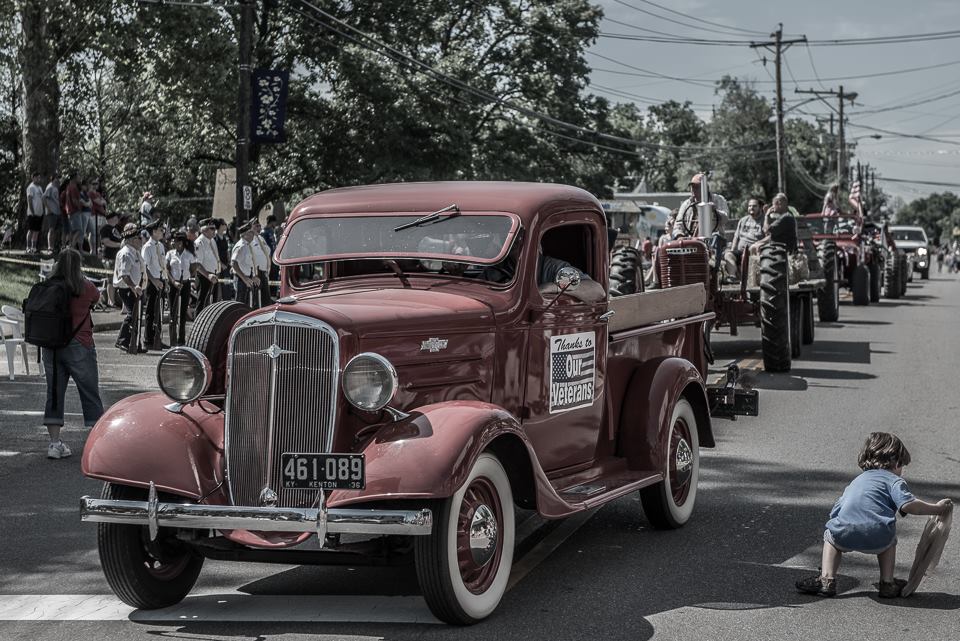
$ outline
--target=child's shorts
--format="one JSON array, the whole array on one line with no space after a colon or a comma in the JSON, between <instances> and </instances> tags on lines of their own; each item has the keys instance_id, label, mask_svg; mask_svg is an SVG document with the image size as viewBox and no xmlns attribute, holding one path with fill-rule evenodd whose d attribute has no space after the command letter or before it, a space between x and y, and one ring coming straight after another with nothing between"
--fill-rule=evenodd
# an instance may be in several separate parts
<instances>
[{"instance_id":1,"label":"child's shorts","mask_svg":"<svg viewBox=\"0 0 960 641\"><path fill-rule=\"evenodd\" d=\"M824 542L828 543L839 551L844 553L853 551L873 555L879 555L897 544L897 537L895 537L890 544L878 549L853 549L847 548L835 542L835 541L829 529L825 529L823 538Z\"/></svg>"}]
</instances>

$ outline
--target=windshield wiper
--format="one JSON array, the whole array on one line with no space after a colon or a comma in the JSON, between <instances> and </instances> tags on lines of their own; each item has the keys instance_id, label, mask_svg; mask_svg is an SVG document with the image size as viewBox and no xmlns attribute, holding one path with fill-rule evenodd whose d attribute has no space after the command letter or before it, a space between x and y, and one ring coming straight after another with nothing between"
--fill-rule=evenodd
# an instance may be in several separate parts
<instances>
[{"instance_id":1,"label":"windshield wiper","mask_svg":"<svg viewBox=\"0 0 960 641\"><path fill-rule=\"evenodd\" d=\"M395 232L437 221L443 214L447 214L452 217L460 214L460 210L457 204L451 204L451 205L421 217L411 222L400 225L392 230Z\"/></svg>"}]
</instances>

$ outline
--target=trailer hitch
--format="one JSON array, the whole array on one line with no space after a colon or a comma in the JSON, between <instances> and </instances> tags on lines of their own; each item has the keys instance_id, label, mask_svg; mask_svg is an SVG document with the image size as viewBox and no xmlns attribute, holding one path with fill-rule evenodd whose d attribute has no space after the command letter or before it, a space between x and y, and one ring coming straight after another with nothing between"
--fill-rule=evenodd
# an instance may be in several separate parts
<instances>
[{"instance_id":1,"label":"trailer hitch","mask_svg":"<svg viewBox=\"0 0 960 641\"><path fill-rule=\"evenodd\" d=\"M738 388L741 371L735 360L726 366L726 380L721 384L707 387L711 416L736 420L736 416L759 416L759 396L756 390Z\"/></svg>"}]
</instances>

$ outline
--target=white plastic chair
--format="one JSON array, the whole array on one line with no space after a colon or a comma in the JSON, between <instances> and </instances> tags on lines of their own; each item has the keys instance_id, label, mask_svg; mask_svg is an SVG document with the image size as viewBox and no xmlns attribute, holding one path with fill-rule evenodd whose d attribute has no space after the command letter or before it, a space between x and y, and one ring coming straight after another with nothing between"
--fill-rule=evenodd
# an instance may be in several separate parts
<instances>
[{"instance_id":1,"label":"white plastic chair","mask_svg":"<svg viewBox=\"0 0 960 641\"><path fill-rule=\"evenodd\" d=\"M30 376L29 360L27 346L24 337L24 316L21 310L8 305L3 305L0 309L3 315L0 319L0 343L3 344L7 359L9 380L15 380L14 363L16 348L19 344L26 374ZM8 327L13 336L9 337L4 336L3 327ZM44 373L42 362L39 362L40 374Z\"/></svg>"}]
</instances>

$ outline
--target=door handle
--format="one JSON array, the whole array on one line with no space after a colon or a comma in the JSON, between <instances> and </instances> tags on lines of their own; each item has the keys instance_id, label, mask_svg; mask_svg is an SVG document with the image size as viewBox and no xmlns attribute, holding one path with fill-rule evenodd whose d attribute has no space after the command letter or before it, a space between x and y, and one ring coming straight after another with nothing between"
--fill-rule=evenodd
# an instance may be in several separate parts
<instances>
[{"instance_id":1,"label":"door handle","mask_svg":"<svg viewBox=\"0 0 960 641\"><path fill-rule=\"evenodd\" d=\"M611 310L601 314L598 318L598 320L604 322L608 321L611 317L615 315L615 310Z\"/></svg>"}]
</instances>

